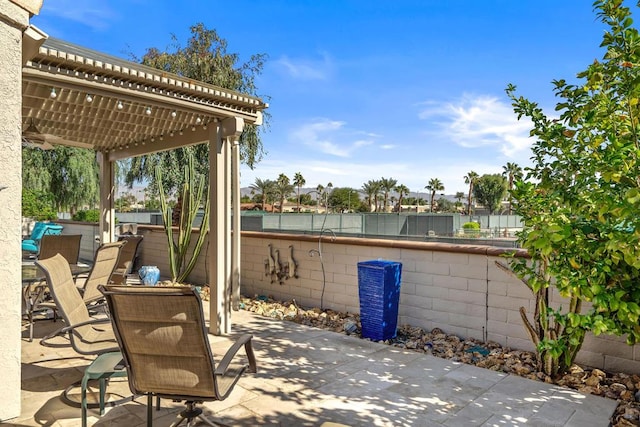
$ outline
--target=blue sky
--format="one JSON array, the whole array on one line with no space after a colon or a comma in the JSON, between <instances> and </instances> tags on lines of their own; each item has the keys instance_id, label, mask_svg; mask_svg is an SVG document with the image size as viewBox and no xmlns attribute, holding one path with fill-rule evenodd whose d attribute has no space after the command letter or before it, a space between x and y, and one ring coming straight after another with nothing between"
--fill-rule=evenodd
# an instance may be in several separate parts
<instances>
[{"instance_id":1,"label":"blue sky","mask_svg":"<svg viewBox=\"0 0 640 427\"><path fill-rule=\"evenodd\" d=\"M275 179L281 172L291 177L301 171L309 188L330 182L336 187L360 188L369 179L393 178L414 192L422 191L430 178L440 178L447 194L468 190L462 177L468 172L499 173L508 161L527 166L530 155L529 123L517 121L504 90L509 82L517 85L519 94L539 103L552 115L555 102L551 80L563 78L571 81L579 71L604 53L599 47L604 29L592 10L591 1L435 0L353 1L312 0L184 0L180 2L161 0L45 0L41 14L31 22L52 36L120 57L142 56L148 47L169 48L172 33L185 45L192 25L201 21L228 41L228 50L247 60L253 53L267 53L268 60L257 82L260 92L270 104L270 128L262 135L267 155L254 170L242 167L241 186L250 186L256 178Z\"/></svg>"}]
</instances>

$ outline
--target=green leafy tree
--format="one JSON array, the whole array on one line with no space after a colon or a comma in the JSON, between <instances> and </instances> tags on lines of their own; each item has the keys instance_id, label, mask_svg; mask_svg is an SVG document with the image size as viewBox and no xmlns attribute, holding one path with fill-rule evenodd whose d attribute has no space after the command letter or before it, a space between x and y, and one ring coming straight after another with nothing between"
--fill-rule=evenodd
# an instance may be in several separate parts
<instances>
[{"instance_id":1,"label":"green leafy tree","mask_svg":"<svg viewBox=\"0 0 640 427\"><path fill-rule=\"evenodd\" d=\"M507 190L507 180L500 174L485 174L476 180L473 189L475 199L487 209L490 215L499 210Z\"/></svg>"},{"instance_id":2,"label":"green leafy tree","mask_svg":"<svg viewBox=\"0 0 640 427\"><path fill-rule=\"evenodd\" d=\"M468 195L467 208L467 215L472 215L472 204L473 190L475 183L479 176L476 172L470 171L464 177L464 182L469 185Z\"/></svg>"},{"instance_id":3,"label":"green leafy tree","mask_svg":"<svg viewBox=\"0 0 640 427\"><path fill-rule=\"evenodd\" d=\"M531 260L513 259L510 267L537 298L533 320L528 317L525 308L520 309L521 317L537 350L539 366L549 375L561 374L569 369L582 345L586 332L625 335L629 344L636 344L640 337L640 224L640 140L638 132L640 113L640 38L632 20L630 10L619 0L595 2L598 17L607 27L601 46L607 50L601 61L595 61L578 74L578 84L569 84L562 79L554 82L559 118L549 118L536 103L515 95L515 87L509 84L507 91L518 117L526 117L533 122L533 165L527 169L526 181L516 181L514 190L515 212L522 216L525 228L518 236L521 246L528 251ZM567 300L562 309L551 307L549 297L553 287Z\"/></svg>"},{"instance_id":4,"label":"green leafy tree","mask_svg":"<svg viewBox=\"0 0 640 427\"><path fill-rule=\"evenodd\" d=\"M392 178L386 178L382 177L379 181L380 185L380 190L383 194L383 212L387 212L388 205L389 193L394 190L394 189L397 184L397 180Z\"/></svg>"},{"instance_id":5,"label":"green leafy tree","mask_svg":"<svg viewBox=\"0 0 640 427\"><path fill-rule=\"evenodd\" d=\"M508 214L511 215L512 213L512 193L515 181L523 178L523 170L517 163L508 162L503 168L503 176L507 177L508 183L508 198L509 196Z\"/></svg>"},{"instance_id":6,"label":"green leafy tree","mask_svg":"<svg viewBox=\"0 0 640 427\"><path fill-rule=\"evenodd\" d=\"M311 205L313 204L313 200L311 194L305 193L301 194L300 193L299 202L302 205Z\"/></svg>"},{"instance_id":7,"label":"green leafy tree","mask_svg":"<svg viewBox=\"0 0 640 427\"><path fill-rule=\"evenodd\" d=\"M437 201L437 211L440 212L454 212L455 210L455 204L451 201L447 199L444 197L440 197Z\"/></svg>"},{"instance_id":8,"label":"green leafy tree","mask_svg":"<svg viewBox=\"0 0 640 427\"><path fill-rule=\"evenodd\" d=\"M100 220L100 211L97 209L91 209L87 210L80 210L73 214L72 219L73 221L93 223L98 223Z\"/></svg>"},{"instance_id":9,"label":"green leafy tree","mask_svg":"<svg viewBox=\"0 0 640 427\"><path fill-rule=\"evenodd\" d=\"M402 204L404 199L409 193L409 189L406 185L402 184L398 184L394 189L398 194L398 212L402 212Z\"/></svg>"},{"instance_id":10,"label":"green leafy tree","mask_svg":"<svg viewBox=\"0 0 640 427\"><path fill-rule=\"evenodd\" d=\"M132 205L136 203L136 198L132 193L126 192L120 198L116 199L114 205L115 205L115 209L121 212L128 212L132 210Z\"/></svg>"},{"instance_id":11,"label":"green leafy tree","mask_svg":"<svg viewBox=\"0 0 640 427\"><path fill-rule=\"evenodd\" d=\"M275 182L274 191L279 200L280 208L280 212L283 213L284 203L285 199L293 192L294 186L290 183L290 179L284 174L280 174L278 178Z\"/></svg>"},{"instance_id":12,"label":"green leafy tree","mask_svg":"<svg viewBox=\"0 0 640 427\"><path fill-rule=\"evenodd\" d=\"M460 209L461 210L463 205L462 204L462 200L465 196L464 192L456 192L455 196L456 202L455 207L456 205L456 209Z\"/></svg>"},{"instance_id":13,"label":"green leafy tree","mask_svg":"<svg viewBox=\"0 0 640 427\"><path fill-rule=\"evenodd\" d=\"M254 183L249 187L252 191L256 193L256 197L259 197L262 209L266 211L266 206L273 194L275 187L275 182L271 180L264 180L260 178L256 178Z\"/></svg>"},{"instance_id":14,"label":"green leafy tree","mask_svg":"<svg viewBox=\"0 0 640 427\"><path fill-rule=\"evenodd\" d=\"M49 220L53 220L57 218L56 210L54 209L54 205L51 194L45 192L27 189L23 189L22 196L22 216L32 218L38 221Z\"/></svg>"},{"instance_id":15,"label":"green leafy tree","mask_svg":"<svg viewBox=\"0 0 640 427\"><path fill-rule=\"evenodd\" d=\"M443 191L445 190L443 183L437 178L431 178L425 188L431 192L430 203L430 212L433 212L434 203L435 199L436 192Z\"/></svg>"},{"instance_id":16,"label":"green leafy tree","mask_svg":"<svg viewBox=\"0 0 640 427\"><path fill-rule=\"evenodd\" d=\"M359 206L360 202L360 198L358 192L354 189L345 187L343 188L336 188L332 190L328 198L328 203L335 211L340 212L346 212L350 210L354 207Z\"/></svg>"},{"instance_id":17,"label":"green leafy tree","mask_svg":"<svg viewBox=\"0 0 640 427\"><path fill-rule=\"evenodd\" d=\"M293 183L297 190L297 211L299 214L300 210L300 205L301 201L300 196L300 188L306 184L306 181L303 176L300 172L296 172L294 176L294 180Z\"/></svg>"},{"instance_id":18,"label":"green leafy tree","mask_svg":"<svg viewBox=\"0 0 640 427\"><path fill-rule=\"evenodd\" d=\"M98 167L94 150L63 146L56 146L51 150L44 150L23 148L23 189L33 190L50 194L55 208L60 212L67 211L73 214L80 208L84 206L94 207L98 204L99 188Z\"/></svg>"},{"instance_id":19,"label":"green leafy tree","mask_svg":"<svg viewBox=\"0 0 640 427\"><path fill-rule=\"evenodd\" d=\"M156 48L150 48L139 61L146 65L217 86L251 95L258 96L256 78L261 74L266 56L265 54L252 55L246 63L239 63L239 54L227 52L228 44L215 30L206 28L201 22L190 28L191 36L186 46L182 46L175 36L172 36L172 50L162 51ZM207 176L209 149L208 143L194 146L132 158L128 166L126 181L128 185L148 179L151 186L156 187L154 169L159 166L162 170L163 186L170 195L183 181L182 167L188 160L188 155L193 155L196 160L196 174ZM262 159L264 152L260 137L260 130L268 126L246 125L240 139L241 160L251 168ZM269 120L265 113L265 123Z\"/></svg>"}]
</instances>

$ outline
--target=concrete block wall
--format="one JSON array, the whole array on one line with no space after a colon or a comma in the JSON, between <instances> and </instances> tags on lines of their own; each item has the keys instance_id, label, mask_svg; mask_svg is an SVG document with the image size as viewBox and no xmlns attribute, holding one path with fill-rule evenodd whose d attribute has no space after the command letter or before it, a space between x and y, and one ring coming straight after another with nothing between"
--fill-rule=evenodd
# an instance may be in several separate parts
<instances>
[{"instance_id":1,"label":"concrete block wall","mask_svg":"<svg viewBox=\"0 0 640 427\"><path fill-rule=\"evenodd\" d=\"M137 265L153 265L159 268L161 275L161 280L165 280L171 278L168 251L168 245L167 236L162 226L138 226L138 233L144 236L143 240L139 248L139 253L140 259ZM208 283L208 271L205 260L206 255L209 247L207 237L200 254L196 266L189 277L189 281L194 284L203 284ZM192 233L191 248L195 245L198 236L196 232Z\"/></svg>"},{"instance_id":2,"label":"concrete block wall","mask_svg":"<svg viewBox=\"0 0 640 427\"><path fill-rule=\"evenodd\" d=\"M98 224L78 222L61 220L55 222L63 226L62 234L69 235L81 235L79 259L85 261L92 261L100 244L99 240L100 236L99 228Z\"/></svg>"},{"instance_id":3,"label":"concrete block wall","mask_svg":"<svg viewBox=\"0 0 640 427\"><path fill-rule=\"evenodd\" d=\"M338 237L333 242L326 234L319 247L317 236L251 232L242 232L241 289L244 295L269 295L280 300L295 300L301 306L326 308L346 312L359 313L357 262L375 259L395 260L403 263L399 318L399 323L422 327L427 331L437 327L447 333L493 341L515 349L533 350L519 313L519 307L526 307L529 318L533 317L535 301L525 285L496 266L495 261L505 261L500 256L505 250L479 246ZM640 372L640 346L627 346L623 337L601 336L588 336L577 358L579 363L604 369L636 373ZM161 270L167 269L166 238L161 227L140 226L138 231L145 235L142 253L144 263L158 265ZM270 276L265 276L265 262L268 257L270 244L279 251L281 264L287 262L290 245L297 265L297 278L271 282ZM207 283L203 256L190 281L197 284ZM552 294L552 300L555 306L564 303L558 295ZM322 253L322 264L318 253L319 249Z\"/></svg>"},{"instance_id":4,"label":"concrete block wall","mask_svg":"<svg viewBox=\"0 0 640 427\"><path fill-rule=\"evenodd\" d=\"M494 341L513 349L534 350L520 316L519 307L525 307L529 318L533 318L535 301L529 289L516 278L498 268L495 261L506 261L500 256L503 250L476 246L350 238L339 238L334 242L323 239L322 248L325 273L323 307L341 311L359 312L357 262L375 259L397 260L403 263L399 318L399 324L408 324L430 330L436 327L459 336ZM282 300L295 299L300 305L320 307L323 285L321 265L317 256L311 258L308 253L318 249L317 237L245 232L242 238L242 292L247 295L269 295ZM622 337L601 336L597 337L589 335L576 361L589 366L635 373L640 372L640 346L627 346ZM283 252L291 244L294 248L294 256L298 263L298 279L288 279L283 284L273 283L264 273L264 263L267 257L269 244ZM555 292L551 299L556 308L564 302Z\"/></svg>"}]
</instances>

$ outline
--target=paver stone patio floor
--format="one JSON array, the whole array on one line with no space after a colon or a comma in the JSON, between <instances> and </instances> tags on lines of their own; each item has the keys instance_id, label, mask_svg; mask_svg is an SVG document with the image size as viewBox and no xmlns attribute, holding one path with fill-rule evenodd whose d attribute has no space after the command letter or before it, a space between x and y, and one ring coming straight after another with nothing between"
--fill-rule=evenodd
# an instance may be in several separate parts
<instances>
[{"instance_id":1,"label":"paver stone patio floor","mask_svg":"<svg viewBox=\"0 0 640 427\"><path fill-rule=\"evenodd\" d=\"M259 373L243 375L228 400L203 403L205 413L233 426L318 426L327 421L357 426L607 426L617 402L548 384L454 362L419 353L402 350L356 337L263 317L244 311L232 313L232 334L228 337L209 336L215 354L220 359L236 335L248 332L253 334ZM78 356L69 346L50 348L39 345L39 338L59 327L61 323L44 320L36 322L34 342L27 342L24 329L22 348L22 415L1 425L13 426L80 426L80 409L66 404L60 398L62 391L69 385L81 379L84 370L94 358ZM134 401L108 408L102 417L95 408L89 410L89 426L146 426L146 397L139 397ZM161 411L154 410L154 426L169 426L185 405L163 399ZM129 393L126 379L113 379L108 390L111 395Z\"/></svg>"}]
</instances>

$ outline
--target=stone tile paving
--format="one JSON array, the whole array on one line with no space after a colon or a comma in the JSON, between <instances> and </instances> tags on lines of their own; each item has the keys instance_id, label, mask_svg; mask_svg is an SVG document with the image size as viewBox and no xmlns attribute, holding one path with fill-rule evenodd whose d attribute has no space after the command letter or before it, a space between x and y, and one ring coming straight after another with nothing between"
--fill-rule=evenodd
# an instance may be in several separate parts
<instances>
[{"instance_id":1,"label":"stone tile paving","mask_svg":"<svg viewBox=\"0 0 640 427\"><path fill-rule=\"evenodd\" d=\"M260 372L242 378L229 398L222 402L206 402L205 411L232 425L241 426L271 425L278 426L318 426L327 420L354 426L607 426L616 405L616 401L579 393L568 389L388 346L353 337L288 322L276 321L246 312L233 312L233 333L231 337L210 337L215 354L222 355L236 335L252 331ZM79 426L80 409L66 405L59 397L63 389L79 379L92 358L77 356L62 340L60 349L39 346L37 338L32 344L24 340L22 351L23 365L22 416L1 425L22 426ZM146 426L145 397L110 409L101 418L95 410L90 410L89 426ZM181 404L163 400L161 411L154 411L154 426L169 426L182 408ZM36 335L40 337L58 327L59 323L41 321L36 324ZM110 391L126 393L128 388L126 381L110 386Z\"/></svg>"}]
</instances>

